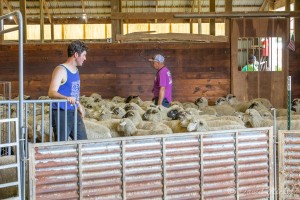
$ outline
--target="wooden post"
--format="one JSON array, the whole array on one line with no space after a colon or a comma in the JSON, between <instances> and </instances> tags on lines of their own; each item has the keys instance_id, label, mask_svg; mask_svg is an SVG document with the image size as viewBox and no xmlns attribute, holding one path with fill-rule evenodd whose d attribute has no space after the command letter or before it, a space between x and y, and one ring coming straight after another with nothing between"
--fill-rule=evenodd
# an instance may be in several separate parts
<instances>
[{"instance_id":1,"label":"wooden post","mask_svg":"<svg viewBox=\"0 0 300 200\"><path fill-rule=\"evenodd\" d=\"M44 10L43 6L44 4L44 0L40 0L40 39L41 43L44 43Z\"/></svg>"},{"instance_id":2,"label":"wooden post","mask_svg":"<svg viewBox=\"0 0 300 200\"><path fill-rule=\"evenodd\" d=\"M23 43L27 43L27 17L26 4L26 0L21 0L20 3L20 12L22 13L23 19Z\"/></svg>"},{"instance_id":3,"label":"wooden post","mask_svg":"<svg viewBox=\"0 0 300 200\"><path fill-rule=\"evenodd\" d=\"M228 36L229 39L230 37L231 32L230 34L230 28L231 20L229 19L225 19L225 36ZM232 11L232 0L227 0L225 3L225 12L231 13Z\"/></svg>"},{"instance_id":4,"label":"wooden post","mask_svg":"<svg viewBox=\"0 0 300 200\"><path fill-rule=\"evenodd\" d=\"M50 23L51 27L51 42L54 43L54 20L52 15L51 17L51 25Z\"/></svg>"},{"instance_id":5,"label":"wooden post","mask_svg":"<svg viewBox=\"0 0 300 200\"><path fill-rule=\"evenodd\" d=\"M198 20L198 34L202 34L202 21L200 17ZM201 12L201 8L202 0L198 0L198 14L202 13Z\"/></svg>"},{"instance_id":6,"label":"wooden post","mask_svg":"<svg viewBox=\"0 0 300 200\"><path fill-rule=\"evenodd\" d=\"M285 11L288 11L289 13L290 9L290 0L286 0L285 5Z\"/></svg>"},{"instance_id":7,"label":"wooden post","mask_svg":"<svg viewBox=\"0 0 300 200\"><path fill-rule=\"evenodd\" d=\"M112 32L112 42L116 42L116 35L118 34L122 34L123 30L122 32L122 23L123 19L120 19L116 20L111 20ZM121 0L111 0L111 13L116 13L121 12L121 8L122 4L121 5Z\"/></svg>"},{"instance_id":8,"label":"wooden post","mask_svg":"<svg viewBox=\"0 0 300 200\"><path fill-rule=\"evenodd\" d=\"M0 16L4 15L3 14L3 0L0 0ZM0 20L0 30L4 30L4 21L2 20ZM1 34L0 37L0 43L3 43L4 41L4 34Z\"/></svg>"},{"instance_id":9,"label":"wooden post","mask_svg":"<svg viewBox=\"0 0 300 200\"><path fill-rule=\"evenodd\" d=\"M215 35L215 19L210 19L210 35ZM209 6L210 12L215 12L215 0L210 0L210 2Z\"/></svg>"},{"instance_id":10,"label":"wooden post","mask_svg":"<svg viewBox=\"0 0 300 200\"><path fill-rule=\"evenodd\" d=\"M295 36L294 34L295 38L295 44L298 44L299 45L300 40L300 18L294 18L294 21L295 25L294 23L295 28L294 32ZM300 0L295 0L294 11L300 11ZM299 47L298 45L298 49Z\"/></svg>"}]
</instances>

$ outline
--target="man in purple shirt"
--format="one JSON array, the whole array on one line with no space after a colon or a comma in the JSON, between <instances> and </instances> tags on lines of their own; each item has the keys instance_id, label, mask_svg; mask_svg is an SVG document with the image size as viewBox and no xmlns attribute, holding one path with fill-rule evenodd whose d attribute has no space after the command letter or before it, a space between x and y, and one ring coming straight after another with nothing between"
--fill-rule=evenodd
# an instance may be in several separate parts
<instances>
[{"instance_id":1,"label":"man in purple shirt","mask_svg":"<svg viewBox=\"0 0 300 200\"><path fill-rule=\"evenodd\" d=\"M162 105L165 107L169 107L172 100L172 79L170 70L167 67L164 63L164 59L165 60L163 56L159 54L156 54L153 59L149 59L152 65L157 71L152 91L154 96L153 99L155 103L155 105Z\"/></svg>"}]
</instances>

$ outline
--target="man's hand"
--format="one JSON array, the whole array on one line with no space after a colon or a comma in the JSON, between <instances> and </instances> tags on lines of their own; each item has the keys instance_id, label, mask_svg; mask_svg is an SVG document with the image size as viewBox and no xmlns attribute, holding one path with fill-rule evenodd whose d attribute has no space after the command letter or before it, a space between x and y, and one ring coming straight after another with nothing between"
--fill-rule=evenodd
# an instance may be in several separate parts
<instances>
[{"instance_id":1,"label":"man's hand","mask_svg":"<svg viewBox=\"0 0 300 200\"><path fill-rule=\"evenodd\" d=\"M67 97L67 101L71 104L74 105L76 102L76 98L74 97Z\"/></svg>"},{"instance_id":2,"label":"man's hand","mask_svg":"<svg viewBox=\"0 0 300 200\"><path fill-rule=\"evenodd\" d=\"M83 106L78 102L76 102L78 106L78 111L82 118L86 117L85 116L85 111Z\"/></svg>"}]
</instances>

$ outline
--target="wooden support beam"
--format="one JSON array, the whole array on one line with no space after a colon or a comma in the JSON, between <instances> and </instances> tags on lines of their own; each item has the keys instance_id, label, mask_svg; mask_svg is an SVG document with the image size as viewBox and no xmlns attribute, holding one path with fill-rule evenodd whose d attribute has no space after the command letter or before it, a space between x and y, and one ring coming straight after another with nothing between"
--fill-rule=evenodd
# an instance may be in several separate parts
<instances>
[{"instance_id":1,"label":"wooden support beam","mask_svg":"<svg viewBox=\"0 0 300 200\"><path fill-rule=\"evenodd\" d=\"M20 3L20 12L22 13L23 19L23 43L27 43L27 15L26 4L26 0L21 0Z\"/></svg>"},{"instance_id":2,"label":"wooden support beam","mask_svg":"<svg viewBox=\"0 0 300 200\"><path fill-rule=\"evenodd\" d=\"M5 4L9 11L9 12L13 12L14 10L13 9L7 0L3 0L4 4ZM18 21L16 16L13 17L15 24L19 25L18 24Z\"/></svg>"},{"instance_id":3,"label":"wooden support beam","mask_svg":"<svg viewBox=\"0 0 300 200\"><path fill-rule=\"evenodd\" d=\"M151 41L187 41L192 42L190 41L197 42L228 42L228 37L226 36L217 36L201 34L194 34L176 33L156 34L151 34L143 32L139 33L140 32L136 33L133 33L125 35L119 34L116 35L116 39L119 41L126 42L130 42Z\"/></svg>"},{"instance_id":4,"label":"wooden support beam","mask_svg":"<svg viewBox=\"0 0 300 200\"><path fill-rule=\"evenodd\" d=\"M41 43L44 43L44 10L43 6L44 4L44 0L40 0L40 39Z\"/></svg>"},{"instance_id":5,"label":"wooden support beam","mask_svg":"<svg viewBox=\"0 0 300 200\"><path fill-rule=\"evenodd\" d=\"M264 11L268 3L268 0L264 0L260 8L259 7L259 11Z\"/></svg>"},{"instance_id":6,"label":"wooden support beam","mask_svg":"<svg viewBox=\"0 0 300 200\"><path fill-rule=\"evenodd\" d=\"M113 19L111 23L112 29L112 42L115 42L116 40L116 35L118 34L122 34L122 24L121 22L123 21L122 18L120 19ZM121 10L121 0L111 0L111 14L113 15L115 13L122 13Z\"/></svg>"},{"instance_id":7,"label":"wooden support beam","mask_svg":"<svg viewBox=\"0 0 300 200\"><path fill-rule=\"evenodd\" d=\"M84 17L85 23L87 23L88 17L86 15L85 4L84 0L81 0L82 10L83 15L85 15L85 19Z\"/></svg>"},{"instance_id":8,"label":"wooden support beam","mask_svg":"<svg viewBox=\"0 0 300 200\"><path fill-rule=\"evenodd\" d=\"M290 10L290 4L291 4L290 0L286 0L285 5L285 11L289 12Z\"/></svg>"},{"instance_id":9,"label":"wooden support beam","mask_svg":"<svg viewBox=\"0 0 300 200\"><path fill-rule=\"evenodd\" d=\"M46 0L43 1L45 11L46 11L48 18L48 19L50 23L51 25L52 23L52 15L50 13L48 6L46 2Z\"/></svg>"},{"instance_id":10,"label":"wooden support beam","mask_svg":"<svg viewBox=\"0 0 300 200\"><path fill-rule=\"evenodd\" d=\"M0 16L4 15L3 14L3 0L0 0ZM4 30L4 21L2 20L0 20L0 31ZM0 43L3 43L4 41L4 34L0 34Z\"/></svg>"},{"instance_id":11,"label":"wooden support beam","mask_svg":"<svg viewBox=\"0 0 300 200\"><path fill-rule=\"evenodd\" d=\"M296 18L294 19L295 27L295 37L296 45L298 44L299 45L300 43L300 18ZM295 0L294 9L297 13L298 12L300 11L300 0ZM297 47L300 48L298 47L300 46L296 46L296 49Z\"/></svg>"},{"instance_id":12,"label":"wooden support beam","mask_svg":"<svg viewBox=\"0 0 300 200\"><path fill-rule=\"evenodd\" d=\"M210 35L215 35L215 18L211 18L213 19L210 19ZM210 0L209 3L209 8L210 12L215 12L216 4L215 5L215 0Z\"/></svg>"},{"instance_id":13,"label":"wooden support beam","mask_svg":"<svg viewBox=\"0 0 300 200\"><path fill-rule=\"evenodd\" d=\"M225 35L229 37L230 37L231 31L230 33L231 28L230 27L231 21L230 19L226 19L225 22ZM232 13L232 0L229 0L225 1L225 12L228 13Z\"/></svg>"},{"instance_id":14,"label":"wooden support beam","mask_svg":"<svg viewBox=\"0 0 300 200\"><path fill-rule=\"evenodd\" d=\"M273 0L268 0L269 8L268 10L271 11L275 10L275 1Z\"/></svg>"}]
</instances>

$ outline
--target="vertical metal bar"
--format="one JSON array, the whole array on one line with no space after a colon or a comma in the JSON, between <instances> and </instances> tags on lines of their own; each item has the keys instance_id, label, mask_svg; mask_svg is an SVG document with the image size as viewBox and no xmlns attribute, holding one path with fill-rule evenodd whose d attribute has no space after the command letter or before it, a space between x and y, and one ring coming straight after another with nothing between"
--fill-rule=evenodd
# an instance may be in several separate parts
<instances>
[{"instance_id":1,"label":"vertical metal bar","mask_svg":"<svg viewBox=\"0 0 300 200\"><path fill-rule=\"evenodd\" d=\"M74 140L77 140L77 130L78 132L77 128L77 124L78 110L76 105L73 106L75 106L74 115Z\"/></svg>"},{"instance_id":2,"label":"vertical metal bar","mask_svg":"<svg viewBox=\"0 0 300 200\"><path fill-rule=\"evenodd\" d=\"M34 143L36 143L37 134L36 131L37 127L36 120L36 103L34 103L33 114L33 127L32 127L34 135Z\"/></svg>"},{"instance_id":3,"label":"vertical metal bar","mask_svg":"<svg viewBox=\"0 0 300 200\"><path fill-rule=\"evenodd\" d=\"M234 151L235 155L235 175L236 181L235 179L236 183L236 190L235 194L236 196L236 200L239 200L240 196L239 198L239 171L238 158L239 160L238 153L238 147L239 143L238 142L239 132L235 132L235 136L234 134L235 140L235 144L234 142L235 148L235 153Z\"/></svg>"},{"instance_id":4,"label":"vertical metal bar","mask_svg":"<svg viewBox=\"0 0 300 200\"><path fill-rule=\"evenodd\" d=\"M287 87L288 97L287 101L288 100L287 104L288 106L288 110L287 108L288 113L287 130L290 130L291 128L291 76L288 76L287 83Z\"/></svg>"},{"instance_id":5,"label":"vertical metal bar","mask_svg":"<svg viewBox=\"0 0 300 200\"><path fill-rule=\"evenodd\" d=\"M162 170L163 186L163 192L164 198L162 199L167 199L167 187L166 172L167 174L166 167L166 144L165 142L166 138L161 138L162 152L162 160L163 164L162 162L163 166L162 164L163 172Z\"/></svg>"},{"instance_id":6,"label":"vertical metal bar","mask_svg":"<svg viewBox=\"0 0 300 200\"><path fill-rule=\"evenodd\" d=\"M49 105L49 138L50 136L49 141L52 142L52 134L53 130L52 123L52 102L50 102Z\"/></svg>"},{"instance_id":7,"label":"vertical metal bar","mask_svg":"<svg viewBox=\"0 0 300 200\"><path fill-rule=\"evenodd\" d=\"M277 135L276 128L277 130L276 123L276 110L277 109L273 108L270 110L273 111L273 134L274 138L273 145L274 167L274 191L275 191L274 193L275 197L273 198L278 199L276 198L277 196L277 168L276 170L277 166L277 162L276 158L277 152L277 146L276 148L277 142Z\"/></svg>"},{"instance_id":8,"label":"vertical metal bar","mask_svg":"<svg viewBox=\"0 0 300 200\"><path fill-rule=\"evenodd\" d=\"M24 92L23 83L23 54L24 56L23 49L23 20L22 15L20 11L15 11L18 17L19 29L19 119L20 139L20 151L21 171L21 199L25 199L25 169L24 150L24 130L23 111L23 96Z\"/></svg>"},{"instance_id":9,"label":"vertical metal bar","mask_svg":"<svg viewBox=\"0 0 300 200\"><path fill-rule=\"evenodd\" d=\"M41 109L42 114L41 119L42 117L41 122L41 128L40 132L42 139L42 143L44 143L44 134L45 136L44 125L45 125L44 122L45 118L44 113L44 102L42 102Z\"/></svg>"},{"instance_id":10,"label":"vertical metal bar","mask_svg":"<svg viewBox=\"0 0 300 200\"><path fill-rule=\"evenodd\" d=\"M269 156L269 160L268 164L269 168L269 183L270 181L269 188L270 200L277 200L277 186L273 184L276 184L275 177L276 179L276 174L273 172L276 172L276 164L273 159L276 157L276 150L274 153L274 148L273 143L274 145L273 136L274 138L273 133L271 128L269 128L268 133L268 144L269 150L268 148ZM275 167L274 168L274 169L271 168ZM274 194L271 193L274 192ZM272 151L273 149L273 153Z\"/></svg>"},{"instance_id":11,"label":"vertical metal bar","mask_svg":"<svg viewBox=\"0 0 300 200\"><path fill-rule=\"evenodd\" d=\"M67 128L68 124L67 119L67 102L64 103L65 105L64 109L65 108L64 112L65 124L64 128L65 130L65 141L68 141Z\"/></svg>"},{"instance_id":12,"label":"vertical metal bar","mask_svg":"<svg viewBox=\"0 0 300 200\"><path fill-rule=\"evenodd\" d=\"M125 165L126 157L125 152L126 148L125 150L126 141L124 140L122 140L121 143L122 153L121 158L122 156L122 190L123 200L126 200L126 186L125 171L126 167Z\"/></svg>"},{"instance_id":13,"label":"vertical metal bar","mask_svg":"<svg viewBox=\"0 0 300 200\"><path fill-rule=\"evenodd\" d=\"M79 199L82 200L83 200L84 196L83 198L83 168L82 161L83 163L82 154L82 145L83 144L79 143L77 148L78 150L78 178L78 189Z\"/></svg>"},{"instance_id":14,"label":"vertical metal bar","mask_svg":"<svg viewBox=\"0 0 300 200\"><path fill-rule=\"evenodd\" d=\"M8 141L6 142L10 143L11 141L11 122L9 122L8 125ZM7 112L7 117L10 118L10 111L9 107L10 109L10 104L9 102L8 106L9 104ZM8 149L8 155L11 155L11 146L9 146ZM16 141L18 140L14 141L12 142L18 142Z\"/></svg>"},{"instance_id":15,"label":"vertical metal bar","mask_svg":"<svg viewBox=\"0 0 300 200\"><path fill-rule=\"evenodd\" d=\"M21 165L20 160L21 162L20 155L20 145L18 144L19 138L19 132L18 128L19 128L18 120L15 121L16 137L16 147L17 151L16 154L17 160L16 158L17 162L18 167L19 166ZM19 167L17 168L18 178L18 191L19 197L21 197L22 200L22 190L21 183L22 179L21 174L21 168ZM25 196L24 197L23 195L23 199L25 199ZM25 195L25 191L24 190L24 195ZM25 190L25 185L24 188Z\"/></svg>"},{"instance_id":16,"label":"vertical metal bar","mask_svg":"<svg viewBox=\"0 0 300 200\"><path fill-rule=\"evenodd\" d=\"M57 137L57 141L60 141L60 102L57 102L57 121L56 125L57 127L56 126Z\"/></svg>"},{"instance_id":17,"label":"vertical metal bar","mask_svg":"<svg viewBox=\"0 0 300 200\"><path fill-rule=\"evenodd\" d=\"M204 163L203 156L204 152L203 148L204 150L203 143L203 134L201 134L200 137L200 164L201 162L200 169L200 182L201 196L201 200L204 200L204 173L203 175L204 169Z\"/></svg>"}]
</instances>

